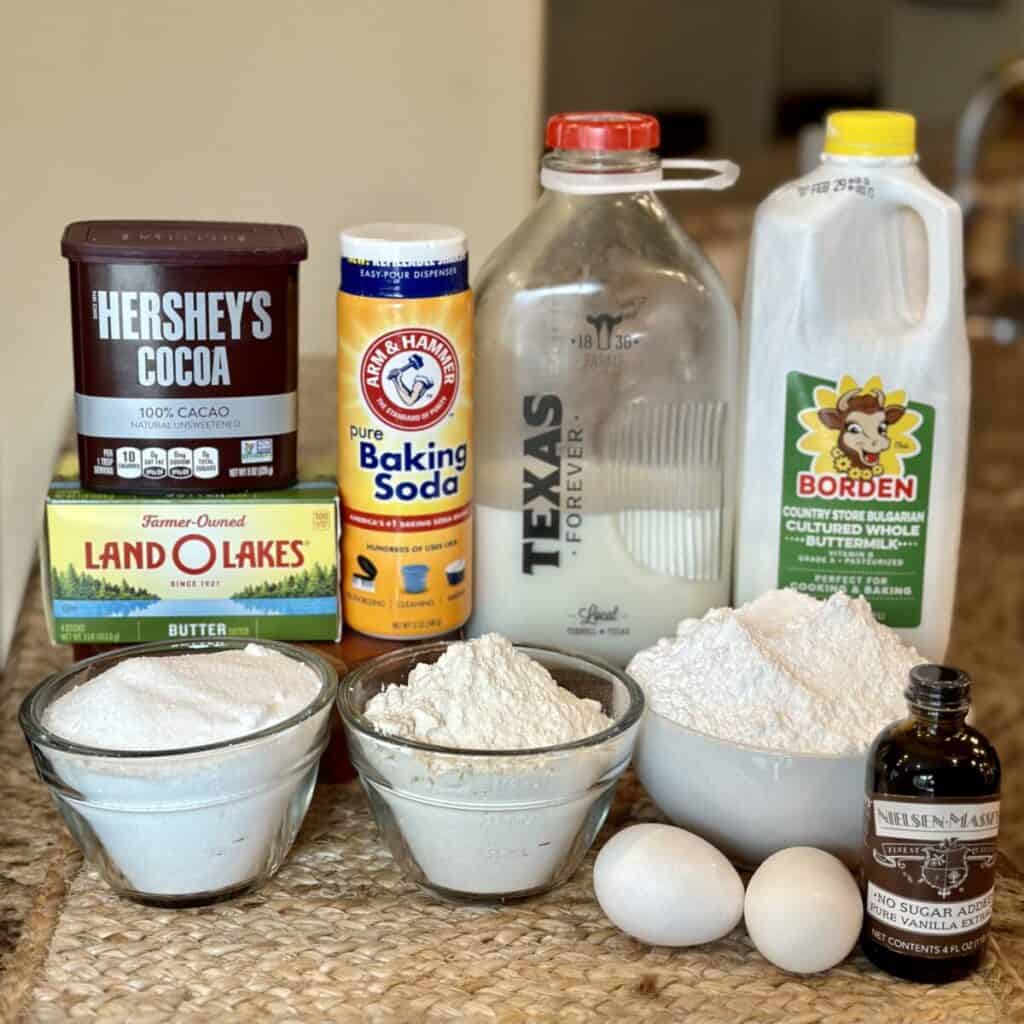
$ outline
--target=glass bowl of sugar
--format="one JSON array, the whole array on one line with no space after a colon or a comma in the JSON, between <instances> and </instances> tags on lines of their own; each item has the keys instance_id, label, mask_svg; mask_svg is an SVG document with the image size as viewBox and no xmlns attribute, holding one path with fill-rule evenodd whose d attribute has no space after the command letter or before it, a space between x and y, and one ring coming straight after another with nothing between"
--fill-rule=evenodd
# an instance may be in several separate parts
<instances>
[{"instance_id":1,"label":"glass bowl of sugar","mask_svg":"<svg viewBox=\"0 0 1024 1024\"><path fill-rule=\"evenodd\" d=\"M118 894L140 902L169 907L200 905L229 898L259 885L276 872L288 854L312 798L319 760L328 740L331 707L337 690L337 674L319 655L283 643L218 640L150 643L99 654L45 679L24 699L19 717L39 775L87 859Z\"/></svg>"},{"instance_id":2,"label":"glass bowl of sugar","mask_svg":"<svg viewBox=\"0 0 1024 1024\"><path fill-rule=\"evenodd\" d=\"M436 641L389 653L355 668L341 682L338 701L350 752L382 837L405 876L445 897L460 901L505 902L537 895L565 882L578 868L605 820L618 781L629 763L644 705L642 690L622 671L597 660L547 648L513 644L494 634L465 642Z\"/></svg>"}]
</instances>

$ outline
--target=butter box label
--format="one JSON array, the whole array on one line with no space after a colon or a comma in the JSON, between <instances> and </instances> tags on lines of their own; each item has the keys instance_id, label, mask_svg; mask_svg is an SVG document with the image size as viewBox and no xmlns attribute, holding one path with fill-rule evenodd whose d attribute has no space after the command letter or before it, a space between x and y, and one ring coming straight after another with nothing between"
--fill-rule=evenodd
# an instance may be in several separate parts
<instances>
[{"instance_id":1,"label":"butter box label","mask_svg":"<svg viewBox=\"0 0 1024 1024\"><path fill-rule=\"evenodd\" d=\"M257 637L287 640L336 640L340 623L337 571L339 515L334 481L301 484L287 490L262 494L162 500L93 494L56 483L47 498L44 546L45 583L52 634L57 643L123 643L186 637Z\"/></svg>"}]
</instances>

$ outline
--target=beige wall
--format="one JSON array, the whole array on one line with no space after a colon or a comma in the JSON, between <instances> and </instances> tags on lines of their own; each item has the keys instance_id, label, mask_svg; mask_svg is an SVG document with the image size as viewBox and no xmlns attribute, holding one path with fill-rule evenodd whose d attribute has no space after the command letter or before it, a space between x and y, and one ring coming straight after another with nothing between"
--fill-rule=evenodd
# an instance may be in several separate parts
<instances>
[{"instance_id":1,"label":"beige wall","mask_svg":"<svg viewBox=\"0 0 1024 1024\"><path fill-rule=\"evenodd\" d=\"M713 150L719 155L736 157L756 151L771 138L776 90L779 0L552 0L546 59L546 104L549 112L573 109L621 109L624 104L642 110L700 109L709 114Z\"/></svg>"},{"instance_id":2,"label":"beige wall","mask_svg":"<svg viewBox=\"0 0 1024 1024\"><path fill-rule=\"evenodd\" d=\"M892 0L782 0L780 10L779 40L779 93L802 93L816 91L867 91L880 84L885 13Z\"/></svg>"},{"instance_id":3,"label":"beige wall","mask_svg":"<svg viewBox=\"0 0 1024 1024\"><path fill-rule=\"evenodd\" d=\"M30 563L49 464L68 420L72 388L66 268L57 251L61 229L70 220L109 217L280 219L304 226L310 239L310 259L302 269L301 342L304 352L333 349L337 229L354 222L384 218L450 221L468 228L475 266L521 217L534 197L539 136L542 0L311 0L194 0L45 2L6 4L0 41L0 220L5 251L0 282L0 344L3 348L0 436L0 666L7 646L11 619Z\"/></svg>"},{"instance_id":4,"label":"beige wall","mask_svg":"<svg viewBox=\"0 0 1024 1024\"><path fill-rule=\"evenodd\" d=\"M887 6L884 102L890 106L913 110L921 120L951 123L957 118L982 76L1000 61L1018 55L1024 43L1024 0L1009 0L993 5L930 7L904 0Z\"/></svg>"}]
</instances>

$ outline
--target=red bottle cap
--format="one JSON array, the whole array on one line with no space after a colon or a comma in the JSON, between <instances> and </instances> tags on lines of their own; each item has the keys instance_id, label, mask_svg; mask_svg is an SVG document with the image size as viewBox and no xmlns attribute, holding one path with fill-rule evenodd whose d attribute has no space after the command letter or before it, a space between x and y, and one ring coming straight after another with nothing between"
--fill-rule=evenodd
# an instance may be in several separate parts
<instances>
[{"instance_id":1,"label":"red bottle cap","mask_svg":"<svg viewBox=\"0 0 1024 1024\"><path fill-rule=\"evenodd\" d=\"M660 141L659 123L655 117L646 114L615 111L600 111L556 114L548 120L546 130L546 144L553 148L604 151L638 151L656 148Z\"/></svg>"}]
</instances>

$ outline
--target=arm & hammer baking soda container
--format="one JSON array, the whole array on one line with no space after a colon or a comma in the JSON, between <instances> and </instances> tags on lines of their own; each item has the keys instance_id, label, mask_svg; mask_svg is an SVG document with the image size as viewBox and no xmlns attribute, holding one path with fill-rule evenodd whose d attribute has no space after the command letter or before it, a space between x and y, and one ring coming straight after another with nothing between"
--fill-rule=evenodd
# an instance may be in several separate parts
<instances>
[{"instance_id":1,"label":"arm & hammer baking soda container","mask_svg":"<svg viewBox=\"0 0 1024 1024\"><path fill-rule=\"evenodd\" d=\"M472 339L473 300L469 289L466 238L462 230L436 225L383 223L349 229L341 233L341 283L338 297L339 479L343 509L342 590L345 625L365 634L386 639L419 639L446 634L463 626L471 610L473 468L470 445L473 398Z\"/></svg>"},{"instance_id":2,"label":"arm & hammer baking soda container","mask_svg":"<svg viewBox=\"0 0 1024 1024\"><path fill-rule=\"evenodd\" d=\"M544 192L532 212L490 258L476 286L476 586L470 635L498 630L514 640L563 646L624 663L638 650L673 632L680 617L698 615L729 600L738 388L738 330L735 313L719 275L657 196L664 189L726 188L739 173L729 162L658 160L659 126L655 118L638 113L561 114L549 120L541 177ZM710 171L709 177L665 180L664 168Z\"/></svg>"},{"instance_id":3,"label":"arm & hammer baking soda container","mask_svg":"<svg viewBox=\"0 0 1024 1024\"><path fill-rule=\"evenodd\" d=\"M950 632L964 495L970 389L970 362L964 315L961 214L957 203L933 187L916 168L915 121L909 114L880 111L845 111L829 116L821 167L770 194L757 213L748 274L744 330L747 364L735 601L742 604L775 587L791 586L820 598L839 590L866 597L877 617L931 659L942 661Z\"/></svg>"}]
</instances>

